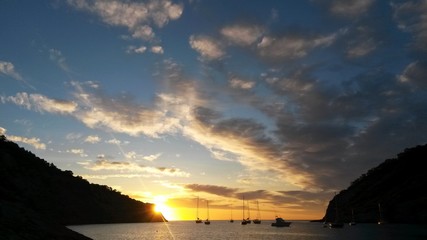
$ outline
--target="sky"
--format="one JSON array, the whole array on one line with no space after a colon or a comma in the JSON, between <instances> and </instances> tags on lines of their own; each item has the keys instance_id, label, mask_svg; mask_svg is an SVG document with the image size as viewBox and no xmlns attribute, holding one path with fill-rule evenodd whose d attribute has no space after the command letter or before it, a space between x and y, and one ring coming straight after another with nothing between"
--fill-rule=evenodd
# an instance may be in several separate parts
<instances>
[{"instance_id":1,"label":"sky","mask_svg":"<svg viewBox=\"0 0 427 240\"><path fill-rule=\"evenodd\" d=\"M257 1L229 0L148 0L144 1L116 0L45 0L39 1L1 0L0 8L0 134L63 170L69 170L93 183L107 185L138 200L156 203L168 220L195 220L197 213L197 198L199 198L199 218L206 218L206 200L209 204L210 219L242 218L243 197L252 217L256 216L256 201L261 211L261 218L272 219L277 215L290 219L322 219L330 198L370 169L407 148L427 143L427 1L321 0Z\"/></svg>"}]
</instances>

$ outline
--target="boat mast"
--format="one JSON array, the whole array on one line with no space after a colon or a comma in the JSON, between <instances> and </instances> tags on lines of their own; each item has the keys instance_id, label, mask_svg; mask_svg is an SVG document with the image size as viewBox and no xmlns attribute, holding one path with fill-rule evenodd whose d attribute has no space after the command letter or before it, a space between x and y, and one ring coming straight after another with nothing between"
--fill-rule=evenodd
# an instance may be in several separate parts
<instances>
[{"instance_id":1,"label":"boat mast","mask_svg":"<svg viewBox=\"0 0 427 240\"><path fill-rule=\"evenodd\" d=\"M243 219L245 222L245 206L244 201L244 197L243 195L242 206Z\"/></svg>"},{"instance_id":2,"label":"boat mast","mask_svg":"<svg viewBox=\"0 0 427 240\"><path fill-rule=\"evenodd\" d=\"M207 220L209 220L209 205L208 200L206 200L207 202Z\"/></svg>"}]
</instances>

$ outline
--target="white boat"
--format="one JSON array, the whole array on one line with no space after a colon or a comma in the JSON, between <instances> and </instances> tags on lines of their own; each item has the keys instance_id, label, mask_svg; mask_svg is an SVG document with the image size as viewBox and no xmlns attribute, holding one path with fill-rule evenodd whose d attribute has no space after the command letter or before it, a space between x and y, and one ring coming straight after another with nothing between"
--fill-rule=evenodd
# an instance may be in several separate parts
<instances>
[{"instance_id":1,"label":"white boat","mask_svg":"<svg viewBox=\"0 0 427 240\"><path fill-rule=\"evenodd\" d=\"M276 217L275 222L272 223L271 226L276 227L288 227L290 226L292 222L285 221L284 219L280 217Z\"/></svg>"}]
</instances>

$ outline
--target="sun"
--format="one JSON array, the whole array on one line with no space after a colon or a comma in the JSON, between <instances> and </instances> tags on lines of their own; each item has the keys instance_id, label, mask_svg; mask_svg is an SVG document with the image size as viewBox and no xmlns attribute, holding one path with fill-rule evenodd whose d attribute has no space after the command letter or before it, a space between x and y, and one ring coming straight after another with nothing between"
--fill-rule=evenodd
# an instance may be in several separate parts
<instances>
[{"instance_id":1,"label":"sun","mask_svg":"<svg viewBox=\"0 0 427 240\"><path fill-rule=\"evenodd\" d=\"M156 196L154 199L155 209L154 207L155 212L162 213L162 214L166 220L175 220L175 217L173 208L172 208L166 204L167 200L167 198L163 196Z\"/></svg>"}]
</instances>

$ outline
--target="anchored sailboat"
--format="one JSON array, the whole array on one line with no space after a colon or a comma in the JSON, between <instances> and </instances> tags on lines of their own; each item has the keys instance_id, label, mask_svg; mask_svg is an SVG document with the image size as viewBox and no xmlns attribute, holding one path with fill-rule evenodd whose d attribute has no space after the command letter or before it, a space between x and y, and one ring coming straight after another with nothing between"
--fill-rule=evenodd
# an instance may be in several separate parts
<instances>
[{"instance_id":1,"label":"anchored sailboat","mask_svg":"<svg viewBox=\"0 0 427 240\"><path fill-rule=\"evenodd\" d=\"M253 221L254 224L259 224L261 223L260 216L259 203L260 202L256 201L257 205L257 215L255 219Z\"/></svg>"},{"instance_id":2,"label":"anchored sailboat","mask_svg":"<svg viewBox=\"0 0 427 240\"><path fill-rule=\"evenodd\" d=\"M243 215L241 225L247 225L247 222L245 218L245 206L244 201L244 197L243 195L242 206L242 217Z\"/></svg>"},{"instance_id":3,"label":"anchored sailboat","mask_svg":"<svg viewBox=\"0 0 427 240\"><path fill-rule=\"evenodd\" d=\"M249 224L251 224L250 211L249 201L247 201L248 218L247 216L246 220L246 223Z\"/></svg>"},{"instance_id":4,"label":"anchored sailboat","mask_svg":"<svg viewBox=\"0 0 427 240\"><path fill-rule=\"evenodd\" d=\"M210 224L209 215L209 204L208 200L206 201L207 205L207 218L205 222L204 223L204 224L209 225Z\"/></svg>"},{"instance_id":5,"label":"anchored sailboat","mask_svg":"<svg viewBox=\"0 0 427 240\"><path fill-rule=\"evenodd\" d=\"M196 223L202 223L202 221L199 217L199 197L197 197L197 203L196 218Z\"/></svg>"},{"instance_id":6,"label":"anchored sailboat","mask_svg":"<svg viewBox=\"0 0 427 240\"><path fill-rule=\"evenodd\" d=\"M229 222L232 223L234 222L233 217L233 211L231 207L230 212L230 216L231 214Z\"/></svg>"}]
</instances>

